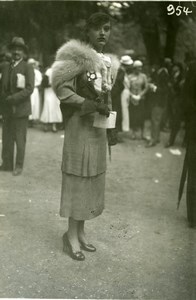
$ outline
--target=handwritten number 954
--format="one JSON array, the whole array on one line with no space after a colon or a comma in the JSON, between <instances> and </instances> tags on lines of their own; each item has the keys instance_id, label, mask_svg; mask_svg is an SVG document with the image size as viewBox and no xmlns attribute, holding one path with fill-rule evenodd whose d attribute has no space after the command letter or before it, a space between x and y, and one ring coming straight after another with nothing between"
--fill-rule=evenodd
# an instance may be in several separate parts
<instances>
[{"instance_id":1,"label":"handwritten number 954","mask_svg":"<svg viewBox=\"0 0 196 300\"><path fill-rule=\"evenodd\" d=\"M192 13L191 9L190 11L188 7L181 6L173 7L175 6L171 4L167 6L167 14L169 15L176 14L176 16L180 16L183 12L186 15L190 14L191 13Z\"/></svg>"}]
</instances>

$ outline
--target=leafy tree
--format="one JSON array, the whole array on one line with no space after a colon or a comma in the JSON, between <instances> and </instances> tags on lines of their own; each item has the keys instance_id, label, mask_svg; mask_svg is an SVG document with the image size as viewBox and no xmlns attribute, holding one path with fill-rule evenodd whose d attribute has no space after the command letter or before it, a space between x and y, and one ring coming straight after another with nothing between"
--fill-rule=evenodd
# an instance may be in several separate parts
<instances>
[{"instance_id":1,"label":"leafy tree","mask_svg":"<svg viewBox=\"0 0 196 300\"><path fill-rule=\"evenodd\" d=\"M178 18L175 14L171 15L167 15L168 2L132 1L100 1L98 2L92 1L8 1L4 2L0 1L0 46L8 44L13 36L22 36L29 45L30 55L42 61L44 65L48 65L53 57L55 52L61 44L71 38L81 38L83 21L92 13L99 11L103 11L110 14L114 20L113 33L107 51L114 52L119 55L124 54L126 50L134 50L137 55L142 56L146 55L150 64L158 63L164 56L182 59L181 48L184 52L192 50L192 52L196 51L196 45L194 45L194 31L196 20L196 11L191 2L170 2L176 7L179 5L191 8L193 13L187 15L183 12ZM184 42L180 41L181 37L186 37Z\"/></svg>"}]
</instances>

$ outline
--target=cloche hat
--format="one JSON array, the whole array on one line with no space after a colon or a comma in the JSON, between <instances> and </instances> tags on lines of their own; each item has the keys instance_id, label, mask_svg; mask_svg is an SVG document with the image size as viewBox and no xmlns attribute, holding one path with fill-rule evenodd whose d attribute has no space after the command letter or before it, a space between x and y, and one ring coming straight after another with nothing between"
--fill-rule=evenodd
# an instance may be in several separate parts
<instances>
[{"instance_id":1,"label":"cloche hat","mask_svg":"<svg viewBox=\"0 0 196 300\"><path fill-rule=\"evenodd\" d=\"M123 56L122 56L120 60L121 64L128 65L132 65L133 63L133 61L129 55L125 55Z\"/></svg>"}]
</instances>

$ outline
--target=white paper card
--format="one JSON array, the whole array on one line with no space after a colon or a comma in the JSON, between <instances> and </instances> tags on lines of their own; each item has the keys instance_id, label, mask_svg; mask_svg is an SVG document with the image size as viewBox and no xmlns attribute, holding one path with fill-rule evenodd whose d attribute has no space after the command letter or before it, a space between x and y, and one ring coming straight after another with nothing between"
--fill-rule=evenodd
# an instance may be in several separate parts
<instances>
[{"instance_id":1,"label":"white paper card","mask_svg":"<svg viewBox=\"0 0 196 300\"><path fill-rule=\"evenodd\" d=\"M22 74L18 73L17 76L17 88L21 88L21 89L25 88L25 76Z\"/></svg>"},{"instance_id":2,"label":"white paper card","mask_svg":"<svg viewBox=\"0 0 196 300\"><path fill-rule=\"evenodd\" d=\"M117 112L113 111L110 111L110 113L109 117L107 117L98 113L95 114L94 123L93 122L93 127L100 128L105 128L103 129L111 128L115 128L116 122L116 118Z\"/></svg>"}]
</instances>

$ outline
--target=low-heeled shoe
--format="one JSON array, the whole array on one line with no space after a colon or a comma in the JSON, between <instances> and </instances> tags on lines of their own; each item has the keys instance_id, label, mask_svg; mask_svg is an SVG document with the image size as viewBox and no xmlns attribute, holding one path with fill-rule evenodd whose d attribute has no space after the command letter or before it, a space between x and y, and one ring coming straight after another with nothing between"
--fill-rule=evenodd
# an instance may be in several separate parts
<instances>
[{"instance_id":1,"label":"low-heeled shoe","mask_svg":"<svg viewBox=\"0 0 196 300\"><path fill-rule=\"evenodd\" d=\"M81 247L82 249L89 252L95 252L96 250L96 249L92 244L88 244L81 242L80 241Z\"/></svg>"},{"instance_id":2,"label":"low-heeled shoe","mask_svg":"<svg viewBox=\"0 0 196 300\"><path fill-rule=\"evenodd\" d=\"M71 245L67 235L67 234L66 232L63 236L63 251L69 254L72 259L76 260L81 261L85 260L85 258L84 254L80 251L78 251L74 252Z\"/></svg>"}]
</instances>

